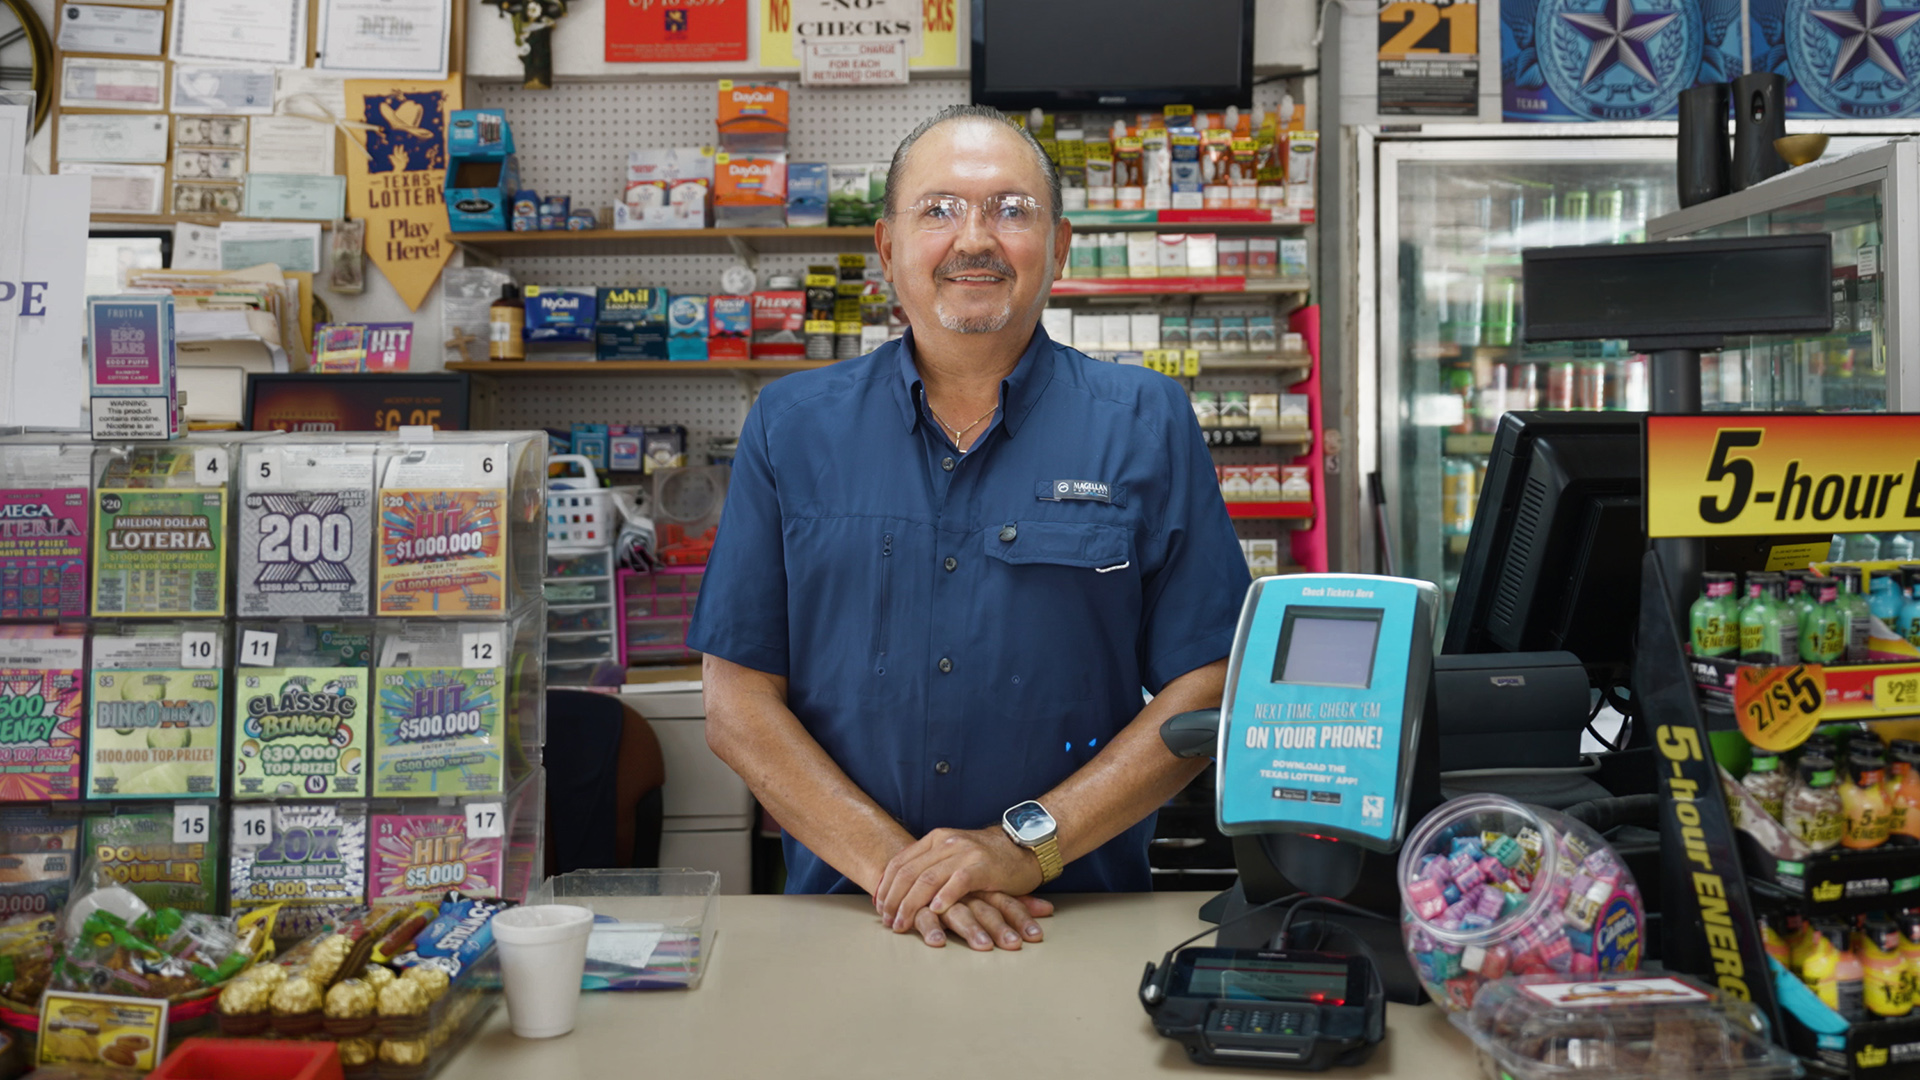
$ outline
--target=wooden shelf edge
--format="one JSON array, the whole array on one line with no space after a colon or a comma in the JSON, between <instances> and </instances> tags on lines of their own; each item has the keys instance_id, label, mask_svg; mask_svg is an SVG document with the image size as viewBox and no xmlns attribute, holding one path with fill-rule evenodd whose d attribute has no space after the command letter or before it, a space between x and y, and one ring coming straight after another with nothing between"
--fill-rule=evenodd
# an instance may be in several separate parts
<instances>
[{"instance_id":1,"label":"wooden shelf edge","mask_svg":"<svg viewBox=\"0 0 1920 1080\"><path fill-rule=\"evenodd\" d=\"M712 374L739 372L774 374L792 373L826 367L836 361L780 360L740 361L536 361L482 362L458 361L445 364L447 370L490 375L532 377L569 374Z\"/></svg>"},{"instance_id":2,"label":"wooden shelf edge","mask_svg":"<svg viewBox=\"0 0 1920 1080\"><path fill-rule=\"evenodd\" d=\"M873 226L825 226L792 228L778 227L623 230L618 229L470 232L452 232L448 234L454 242L471 246L508 245L550 242L573 243L594 243L686 240L767 239L831 239L872 237Z\"/></svg>"}]
</instances>

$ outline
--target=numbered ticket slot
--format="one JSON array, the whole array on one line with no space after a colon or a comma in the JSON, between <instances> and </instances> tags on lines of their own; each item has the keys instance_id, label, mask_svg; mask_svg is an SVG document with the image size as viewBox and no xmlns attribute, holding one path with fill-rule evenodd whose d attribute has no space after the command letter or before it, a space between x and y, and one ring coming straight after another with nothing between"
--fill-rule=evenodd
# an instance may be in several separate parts
<instances>
[{"instance_id":1,"label":"numbered ticket slot","mask_svg":"<svg viewBox=\"0 0 1920 1080\"><path fill-rule=\"evenodd\" d=\"M375 447L371 444L315 443L291 444L278 442L246 447L240 452L238 530L239 614L244 617L314 616L319 617L367 616L370 612L375 524Z\"/></svg>"}]
</instances>

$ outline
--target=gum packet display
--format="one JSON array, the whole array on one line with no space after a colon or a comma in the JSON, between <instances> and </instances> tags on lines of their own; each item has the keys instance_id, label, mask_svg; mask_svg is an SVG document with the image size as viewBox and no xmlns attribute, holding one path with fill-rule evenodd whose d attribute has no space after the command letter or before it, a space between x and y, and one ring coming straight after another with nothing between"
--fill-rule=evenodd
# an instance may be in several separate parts
<instances>
[{"instance_id":1,"label":"gum packet display","mask_svg":"<svg viewBox=\"0 0 1920 1080\"><path fill-rule=\"evenodd\" d=\"M375 458L374 446L331 443L288 444L276 443L244 448L240 455L240 494L238 514L238 614L245 616L365 616L370 610Z\"/></svg>"},{"instance_id":2,"label":"gum packet display","mask_svg":"<svg viewBox=\"0 0 1920 1080\"><path fill-rule=\"evenodd\" d=\"M92 644L93 668L90 678L90 715L85 789L89 798L139 797L148 798L217 796L220 783L224 686L221 666L224 632L219 622L156 624L97 624ZM205 656L194 656L195 667L184 666L189 653L199 654L204 646Z\"/></svg>"},{"instance_id":3,"label":"gum packet display","mask_svg":"<svg viewBox=\"0 0 1920 1080\"><path fill-rule=\"evenodd\" d=\"M77 627L0 626L0 801L42 801L80 798L82 775L81 742L85 721L82 702L86 681L84 666L85 640Z\"/></svg>"}]
</instances>

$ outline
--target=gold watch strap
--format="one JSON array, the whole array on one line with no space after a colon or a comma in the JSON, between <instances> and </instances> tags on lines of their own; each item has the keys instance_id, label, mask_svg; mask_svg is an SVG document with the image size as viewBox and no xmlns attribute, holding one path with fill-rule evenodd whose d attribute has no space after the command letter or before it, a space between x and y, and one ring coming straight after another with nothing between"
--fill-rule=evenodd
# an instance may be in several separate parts
<instances>
[{"instance_id":1,"label":"gold watch strap","mask_svg":"<svg viewBox=\"0 0 1920 1080\"><path fill-rule=\"evenodd\" d=\"M1051 837L1039 844L1029 848L1038 860L1042 873L1042 885L1048 883L1060 876L1064 868L1056 837Z\"/></svg>"}]
</instances>

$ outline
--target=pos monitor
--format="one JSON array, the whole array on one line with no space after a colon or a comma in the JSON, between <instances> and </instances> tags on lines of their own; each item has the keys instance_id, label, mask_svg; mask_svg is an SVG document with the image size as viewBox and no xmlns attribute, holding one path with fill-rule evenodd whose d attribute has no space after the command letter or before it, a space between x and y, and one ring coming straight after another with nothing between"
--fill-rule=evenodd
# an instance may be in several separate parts
<instances>
[{"instance_id":1,"label":"pos monitor","mask_svg":"<svg viewBox=\"0 0 1920 1080\"><path fill-rule=\"evenodd\" d=\"M1576 655L1598 682L1623 684L1632 661L1632 640L1638 612L1640 565L1646 546L1642 508L1641 413L1509 412L1500 419L1443 644L1444 654L1565 651Z\"/></svg>"}]
</instances>

